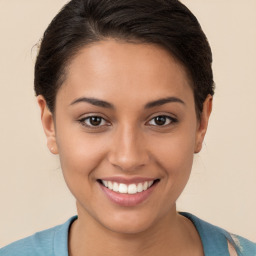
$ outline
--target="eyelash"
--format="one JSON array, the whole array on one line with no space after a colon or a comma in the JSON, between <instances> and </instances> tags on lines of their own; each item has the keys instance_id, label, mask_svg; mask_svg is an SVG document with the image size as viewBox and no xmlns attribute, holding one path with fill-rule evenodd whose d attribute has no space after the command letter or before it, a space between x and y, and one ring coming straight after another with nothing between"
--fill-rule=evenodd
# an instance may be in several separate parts
<instances>
[{"instance_id":1,"label":"eyelash","mask_svg":"<svg viewBox=\"0 0 256 256\"><path fill-rule=\"evenodd\" d=\"M149 123L154 120L155 122L157 118L164 118L166 122L168 119L169 121L169 123L167 124L159 125L155 125L149 124L152 126L156 126L160 128L161 127L166 127L178 122L179 121L175 118L170 116L164 115L160 115L156 116L150 119L151 120L147 122Z\"/></svg>"},{"instance_id":2,"label":"eyelash","mask_svg":"<svg viewBox=\"0 0 256 256\"><path fill-rule=\"evenodd\" d=\"M94 115L95 116L90 116L82 118L83 119L78 120L80 124L81 123L84 126L88 127L92 129L98 129L102 127L103 126L108 126L110 125L104 118L100 116ZM88 121L91 123L91 122L93 118L99 118L100 120L100 124L103 122L107 124L102 125L98 125L88 124L85 122Z\"/></svg>"},{"instance_id":3,"label":"eyelash","mask_svg":"<svg viewBox=\"0 0 256 256\"><path fill-rule=\"evenodd\" d=\"M94 115L95 116L90 116L82 118L79 120L78 120L82 125L92 129L97 129L101 128L105 126L110 126L110 123L100 116ZM161 127L165 127L169 126L178 122L178 121L176 118L165 115L159 115L150 119L147 123L148 124L151 126L155 126L160 128ZM168 119L170 123L161 125L154 124L150 124L151 121L156 121L157 118L164 118L166 122ZM100 124L103 122L105 123L103 125L95 125L91 124L92 118L96 118L100 119ZM89 124L87 124L86 121L88 121L91 123Z\"/></svg>"}]
</instances>

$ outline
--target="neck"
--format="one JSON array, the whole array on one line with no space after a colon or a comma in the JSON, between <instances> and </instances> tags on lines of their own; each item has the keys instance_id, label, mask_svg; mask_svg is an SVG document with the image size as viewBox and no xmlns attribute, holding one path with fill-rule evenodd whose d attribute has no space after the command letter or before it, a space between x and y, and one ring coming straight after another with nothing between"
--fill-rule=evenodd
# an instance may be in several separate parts
<instances>
[{"instance_id":1,"label":"neck","mask_svg":"<svg viewBox=\"0 0 256 256\"><path fill-rule=\"evenodd\" d=\"M203 249L199 246L194 246L202 243L192 223L187 219L178 214L175 209L174 213L170 213L162 218L158 223L156 223L146 230L138 233L132 234L118 233L108 229L100 224L94 219L86 213L78 213L78 219L72 224L69 237L69 255L74 256L93 255L98 256L102 255L107 256L114 256L118 255L127 256L133 255L134 256L151 256L156 255L161 256L172 255L195 255L191 252L198 251ZM198 252L196 255L200 255Z\"/></svg>"}]
</instances>

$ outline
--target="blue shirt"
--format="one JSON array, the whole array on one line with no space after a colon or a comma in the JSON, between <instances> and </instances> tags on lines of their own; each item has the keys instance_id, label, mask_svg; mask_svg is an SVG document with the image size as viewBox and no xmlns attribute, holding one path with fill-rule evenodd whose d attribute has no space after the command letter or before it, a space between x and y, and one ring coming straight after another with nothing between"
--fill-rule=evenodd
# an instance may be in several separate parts
<instances>
[{"instance_id":1,"label":"blue shirt","mask_svg":"<svg viewBox=\"0 0 256 256\"><path fill-rule=\"evenodd\" d=\"M69 228L72 223L77 217L76 215L63 224L37 233L31 236L15 242L1 249L0 250L0 256L68 256L68 238ZM227 240L229 241L237 251L238 256L256 256L256 244L246 239L236 235L234 235L218 227L204 221L189 213L182 212L180 214L191 220L195 226L200 236L203 246L205 256L229 256Z\"/></svg>"}]
</instances>

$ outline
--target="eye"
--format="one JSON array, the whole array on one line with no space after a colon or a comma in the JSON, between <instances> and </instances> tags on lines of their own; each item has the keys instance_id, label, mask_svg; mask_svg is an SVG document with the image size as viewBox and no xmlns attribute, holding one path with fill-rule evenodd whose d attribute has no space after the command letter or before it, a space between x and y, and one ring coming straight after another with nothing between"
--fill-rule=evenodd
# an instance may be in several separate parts
<instances>
[{"instance_id":1,"label":"eye","mask_svg":"<svg viewBox=\"0 0 256 256\"><path fill-rule=\"evenodd\" d=\"M95 127L95 128L103 126L108 124L106 120L103 118L99 116L88 116L90 117L83 118L80 120L78 121L84 125L90 127Z\"/></svg>"},{"instance_id":2,"label":"eye","mask_svg":"<svg viewBox=\"0 0 256 256\"><path fill-rule=\"evenodd\" d=\"M166 126L172 123L178 122L177 121L177 119L167 116L163 115L159 115L161 116L157 116L151 119L148 123L153 126Z\"/></svg>"}]
</instances>

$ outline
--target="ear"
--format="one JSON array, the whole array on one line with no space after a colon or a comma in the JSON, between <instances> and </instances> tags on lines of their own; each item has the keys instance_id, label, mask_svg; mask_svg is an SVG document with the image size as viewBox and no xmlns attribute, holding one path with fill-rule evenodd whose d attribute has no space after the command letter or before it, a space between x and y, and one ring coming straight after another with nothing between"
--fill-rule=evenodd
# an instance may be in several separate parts
<instances>
[{"instance_id":1,"label":"ear","mask_svg":"<svg viewBox=\"0 0 256 256\"><path fill-rule=\"evenodd\" d=\"M52 114L47 106L45 99L42 95L40 95L37 97L37 101L41 111L41 119L44 131L46 135L47 139L47 145L49 150L54 154L58 154L58 150L56 140L56 134L55 130L54 119Z\"/></svg>"},{"instance_id":2,"label":"ear","mask_svg":"<svg viewBox=\"0 0 256 256\"><path fill-rule=\"evenodd\" d=\"M208 95L204 102L200 120L198 122L197 134L196 135L195 148L194 153L198 153L200 152L202 148L202 144L206 133L209 119L212 109L212 96L210 95Z\"/></svg>"}]
</instances>

